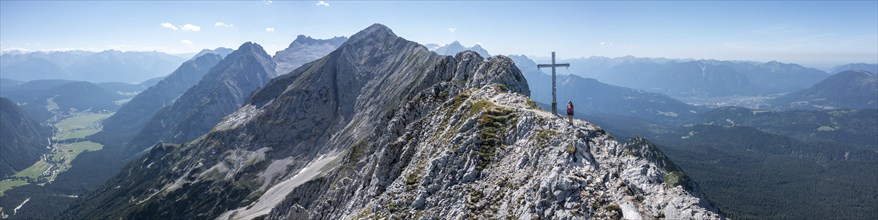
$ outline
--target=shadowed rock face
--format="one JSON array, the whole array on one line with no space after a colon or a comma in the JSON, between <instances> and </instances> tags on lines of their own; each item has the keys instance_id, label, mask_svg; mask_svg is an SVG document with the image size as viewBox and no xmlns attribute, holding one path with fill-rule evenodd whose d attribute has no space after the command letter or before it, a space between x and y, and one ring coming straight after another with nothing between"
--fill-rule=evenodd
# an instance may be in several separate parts
<instances>
[{"instance_id":1,"label":"shadowed rock face","mask_svg":"<svg viewBox=\"0 0 878 220\"><path fill-rule=\"evenodd\" d=\"M526 81L511 59L500 55L486 60L471 50L452 56L441 56L416 43L398 37L386 27L377 23L356 34L330 54L275 79L253 95L241 108L227 116L202 138L179 146L163 144L130 165L98 192L86 196L65 215L76 218L254 218L283 219L416 218L420 216L442 216L446 218L533 217L553 218L616 217L719 218L715 211L681 187L672 187L661 182L669 166L656 166L660 152L650 152L648 160L625 152L625 148L596 126L583 121L572 124L534 107Z\"/></svg>"},{"instance_id":2,"label":"shadowed rock face","mask_svg":"<svg viewBox=\"0 0 878 220\"><path fill-rule=\"evenodd\" d=\"M0 177L6 177L24 169L32 165L39 159L42 154L48 152L48 139L50 136L49 129L41 126L35 121L27 116L19 106L15 103L6 98L0 97Z\"/></svg>"},{"instance_id":3,"label":"shadowed rock face","mask_svg":"<svg viewBox=\"0 0 878 220\"><path fill-rule=\"evenodd\" d=\"M127 146L126 154L134 154L145 149L159 141L174 142L186 142L208 132L221 118L234 111L256 90L276 76L274 71L275 65L268 54L258 44L247 42L217 64L194 86L181 95L172 105L165 107L157 112Z\"/></svg>"},{"instance_id":4,"label":"shadowed rock face","mask_svg":"<svg viewBox=\"0 0 878 220\"><path fill-rule=\"evenodd\" d=\"M190 88L198 83L206 73L222 59L221 55L202 51L202 54L182 64L179 68L155 85L137 95L130 101L124 105L114 114L102 123L104 129L94 137L104 140L113 139L109 142L126 142L139 132L155 114L164 107L172 105L174 101Z\"/></svg>"}]
</instances>

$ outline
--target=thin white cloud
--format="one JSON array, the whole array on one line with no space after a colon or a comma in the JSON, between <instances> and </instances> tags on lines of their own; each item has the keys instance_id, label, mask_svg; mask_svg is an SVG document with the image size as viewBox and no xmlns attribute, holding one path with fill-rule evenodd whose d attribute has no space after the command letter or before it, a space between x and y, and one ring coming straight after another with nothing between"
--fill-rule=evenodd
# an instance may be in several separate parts
<instances>
[{"instance_id":1,"label":"thin white cloud","mask_svg":"<svg viewBox=\"0 0 878 220\"><path fill-rule=\"evenodd\" d=\"M193 45L193 42L189 40L183 39L184 40L179 41L183 44L191 46Z\"/></svg>"},{"instance_id":2,"label":"thin white cloud","mask_svg":"<svg viewBox=\"0 0 878 220\"><path fill-rule=\"evenodd\" d=\"M267 32L274 32L275 30L275 28L271 27L266 27L265 30Z\"/></svg>"},{"instance_id":3,"label":"thin white cloud","mask_svg":"<svg viewBox=\"0 0 878 220\"><path fill-rule=\"evenodd\" d=\"M321 1L323 0L317 2L319 3L316 3L316 7L317 6L329 7L331 5L325 1Z\"/></svg>"},{"instance_id":4,"label":"thin white cloud","mask_svg":"<svg viewBox=\"0 0 878 220\"><path fill-rule=\"evenodd\" d=\"M182 26L182 30L188 32L197 32L201 30L201 27L196 25L190 24L186 24Z\"/></svg>"},{"instance_id":5,"label":"thin white cloud","mask_svg":"<svg viewBox=\"0 0 878 220\"><path fill-rule=\"evenodd\" d=\"M268 4L272 4L274 2L271 0L263 0L264 3L268 5Z\"/></svg>"},{"instance_id":6,"label":"thin white cloud","mask_svg":"<svg viewBox=\"0 0 878 220\"><path fill-rule=\"evenodd\" d=\"M5 52L17 51L22 52L27 52L32 51L31 49L18 47L10 47L8 48L4 48L1 50L0 51Z\"/></svg>"},{"instance_id":7,"label":"thin white cloud","mask_svg":"<svg viewBox=\"0 0 878 220\"><path fill-rule=\"evenodd\" d=\"M452 33L456 32L456 28L452 27L449 27L447 30Z\"/></svg>"},{"instance_id":8,"label":"thin white cloud","mask_svg":"<svg viewBox=\"0 0 878 220\"><path fill-rule=\"evenodd\" d=\"M161 24L161 27L168 29L175 30L175 31L179 29L178 27L168 22L166 22Z\"/></svg>"},{"instance_id":9,"label":"thin white cloud","mask_svg":"<svg viewBox=\"0 0 878 220\"><path fill-rule=\"evenodd\" d=\"M234 27L234 25L232 24L227 24L223 22L216 22L215 25L217 27Z\"/></svg>"}]
</instances>

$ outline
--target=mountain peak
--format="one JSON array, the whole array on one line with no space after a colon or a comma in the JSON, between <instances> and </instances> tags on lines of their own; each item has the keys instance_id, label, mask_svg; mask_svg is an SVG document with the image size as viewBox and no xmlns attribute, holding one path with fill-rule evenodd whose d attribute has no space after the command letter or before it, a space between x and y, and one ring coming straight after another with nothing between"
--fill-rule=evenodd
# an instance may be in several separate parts
<instances>
[{"instance_id":1,"label":"mountain peak","mask_svg":"<svg viewBox=\"0 0 878 220\"><path fill-rule=\"evenodd\" d=\"M238 50L241 51L250 51L259 50L263 50L263 48L259 44L251 42L247 41L249 42L246 42L240 46L239 46Z\"/></svg>"},{"instance_id":2,"label":"mountain peak","mask_svg":"<svg viewBox=\"0 0 878 220\"><path fill-rule=\"evenodd\" d=\"M372 25L352 36L351 37L358 35L364 34L369 35L387 35L396 37L396 33L395 35L392 30L388 27L383 25L383 24L376 23Z\"/></svg>"},{"instance_id":3,"label":"mountain peak","mask_svg":"<svg viewBox=\"0 0 878 220\"><path fill-rule=\"evenodd\" d=\"M227 56L229 56L234 57L243 56L247 54L252 54L262 58L270 60L271 58L263 48L262 46L256 43L251 42L247 42L243 44L237 49Z\"/></svg>"},{"instance_id":4,"label":"mountain peak","mask_svg":"<svg viewBox=\"0 0 878 220\"><path fill-rule=\"evenodd\" d=\"M301 41L314 40L314 39L308 36L304 35L300 35L302 34L298 35L296 39L295 38L294 42Z\"/></svg>"},{"instance_id":5,"label":"mountain peak","mask_svg":"<svg viewBox=\"0 0 878 220\"><path fill-rule=\"evenodd\" d=\"M357 41L361 40L365 38L373 38L378 39L395 38L399 36L395 35L391 29L384 25L379 23L376 23L355 34L350 37L350 41Z\"/></svg>"}]
</instances>

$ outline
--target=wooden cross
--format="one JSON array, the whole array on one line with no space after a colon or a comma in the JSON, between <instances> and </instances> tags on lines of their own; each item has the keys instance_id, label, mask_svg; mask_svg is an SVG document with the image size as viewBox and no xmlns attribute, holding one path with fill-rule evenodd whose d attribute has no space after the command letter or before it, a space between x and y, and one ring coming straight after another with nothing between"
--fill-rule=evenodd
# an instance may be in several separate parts
<instances>
[{"instance_id":1,"label":"wooden cross","mask_svg":"<svg viewBox=\"0 0 878 220\"><path fill-rule=\"evenodd\" d=\"M557 115L556 89L556 67L570 67L569 63L565 63L557 64L555 62L555 52L551 52L552 56L551 64L538 64L538 68L545 68L550 67L552 71L552 113Z\"/></svg>"}]
</instances>

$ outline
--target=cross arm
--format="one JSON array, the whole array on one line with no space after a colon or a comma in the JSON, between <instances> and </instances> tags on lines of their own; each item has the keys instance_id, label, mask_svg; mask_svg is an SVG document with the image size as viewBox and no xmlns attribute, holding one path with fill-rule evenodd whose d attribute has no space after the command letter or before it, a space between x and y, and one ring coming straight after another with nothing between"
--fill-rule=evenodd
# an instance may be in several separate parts
<instances>
[{"instance_id":1,"label":"cross arm","mask_svg":"<svg viewBox=\"0 0 878 220\"><path fill-rule=\"evenodd\" d=\"M538 68L542 68L557 67L569 67L570 65L566 63L562 64L538 64Z\"/></svg>"}]
</instances>

